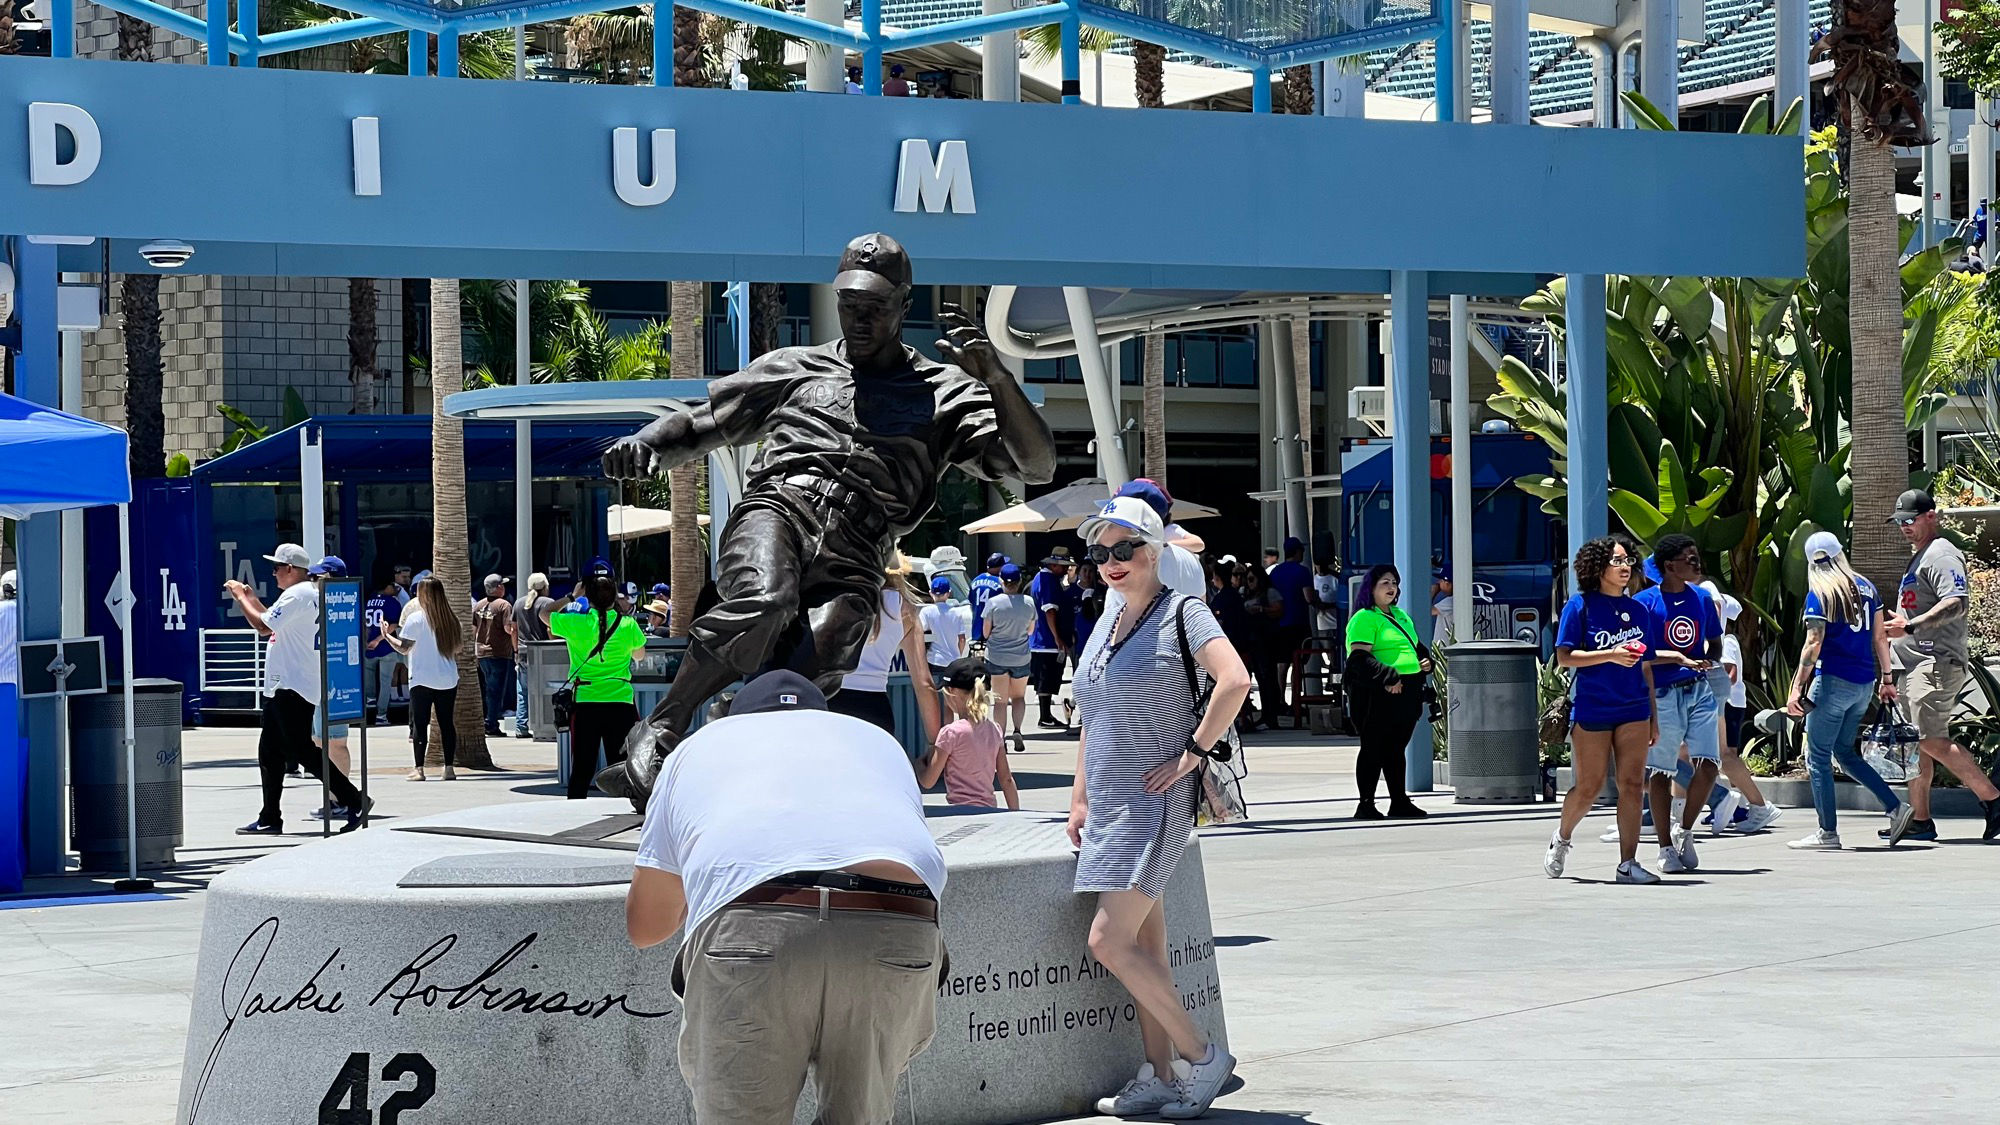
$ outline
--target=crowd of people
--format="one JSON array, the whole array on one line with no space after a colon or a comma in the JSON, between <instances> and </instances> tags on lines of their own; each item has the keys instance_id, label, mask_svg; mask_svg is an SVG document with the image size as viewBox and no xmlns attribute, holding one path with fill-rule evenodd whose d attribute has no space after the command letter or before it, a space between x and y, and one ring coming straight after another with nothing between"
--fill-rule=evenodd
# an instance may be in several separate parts
<instances>
[{"instance_id":1,"label":"crowd of people","mask_svg":"<svg viewBox=\"0 0 2000 1125\"><path fill-rule=\"evenodd\" d=\"M1584 543L1572 564L1577 591L1563 608L1556 639L1557 663L1574 671L1569 720L1574 782L1545 854L1544 870L1552 879L1564 875L1576 828L1612 775L1617 793L1616 825L1606 836L1620 844L1616 882L1644 884L1660 880L1637 859L1644 815L1652 817L1661 871L1672 874L1698 870L1697 817L1706 805L1712 832L1732 826L1740 808L1758 830L1778 818L1741 764L1742 657L1727 631L1735 601L1704 579L1699 548L1687 535L1665 535L1649 552L1623 534ZM1950 734L1950 720L1967 675L1969 584L1962 552L1941 533L1938 508L1930 494L1914 489L1901 496L1891 517L1913 550L1892 609L1848 562L1838 536L1821 530L1803 544L1809 588L1804 615L1807 634L1786 702L1787 715L1803 720L1816 827L1789 847L1804 851L1839 851L1834 763L1881 801L1889 822L1877 834L1892 847L1907 838L1937 839L1929 807L1931 772L1940 763L1975 793L1984 812L1984 840L2000 836L2000 790ZM1856 749L1863 718L1876 703L1902 707L1915 725L1920 754L1904 802ZM1740 787L1712 802L1724 774Z\"/></svg>"}]
</instances>

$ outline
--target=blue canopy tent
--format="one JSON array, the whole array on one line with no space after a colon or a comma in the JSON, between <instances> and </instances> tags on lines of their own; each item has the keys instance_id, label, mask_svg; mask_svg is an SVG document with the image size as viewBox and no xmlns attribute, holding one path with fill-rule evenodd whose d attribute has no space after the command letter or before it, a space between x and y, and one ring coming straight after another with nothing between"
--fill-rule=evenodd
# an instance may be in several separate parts
<instances>
[{"instance_id":1,"label":"blue canopy tent","mask_svg":"<svg viewBox=\"0 0 2000 1125\"><path fill-rule=\"evenodd\" d=\"M125 431L0 393L0 517L18 520L52 512L108 505L120 508L120 554L122 567L129 572L129 505L131 495ZM27 743L20 733L18 685L0 682L0 823L9 826L0 842L0 894L21 891L25 872L24 806L27 774ZM135 771L133 767L134 695L129 674L124 685L129 881L122 886L140 885L137 874ZM131 630L122 631L126 668L131 666ZM123 608L129 612L130 593ZM130 619L120 612L121 623Z\"/></svg>"}]
</instances>

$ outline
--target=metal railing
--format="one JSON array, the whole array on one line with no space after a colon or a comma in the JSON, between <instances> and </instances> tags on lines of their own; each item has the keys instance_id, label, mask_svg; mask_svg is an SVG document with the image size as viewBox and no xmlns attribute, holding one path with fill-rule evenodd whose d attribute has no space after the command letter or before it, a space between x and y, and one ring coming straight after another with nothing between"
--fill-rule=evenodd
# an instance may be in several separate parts
<instances>
[{"instance_id":1,"label":"metal railing","mask_svg":"<svg viewBox=\"0 0 2000 1125\"><path fill-rule=\"evenodd\" d=\"M265 643L254 629L204 629L199 631L198 658L199 689L202 699L221 707L256 710L264 681Z\"/></svg>"}]
</instances>

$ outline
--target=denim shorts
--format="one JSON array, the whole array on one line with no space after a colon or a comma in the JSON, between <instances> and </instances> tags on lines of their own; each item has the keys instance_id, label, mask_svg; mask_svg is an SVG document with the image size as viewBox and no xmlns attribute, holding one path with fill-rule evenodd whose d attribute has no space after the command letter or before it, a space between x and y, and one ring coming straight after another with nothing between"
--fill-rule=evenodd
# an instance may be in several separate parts
<instances>
[{"instance_id":1,"label":"denim shorts","mask_svg":"<svg viewBox=\"0 0 2000 1125\"><path fill-rule=\"evenodd\" d=\"M1022 679L1028 679L1031 665L1027 663L1013 666L999 664L989 658L986 662L986 673L992 677L1004 676Z\"/></svg>"},{"instance_id":2,"label":"denim shorts","mask_svg":"<svg viewBox=\"0 0 2000 1125\"><path fill-rule=\"evenodd\" d=\"M1659 739L1649 751L1646 766L1648 775L1675 773L1683 743L1691 761L1720 761L1720 707L1706 679L1698 677L1658 692L1657 700Z\"/></svg>"}]
</instances>

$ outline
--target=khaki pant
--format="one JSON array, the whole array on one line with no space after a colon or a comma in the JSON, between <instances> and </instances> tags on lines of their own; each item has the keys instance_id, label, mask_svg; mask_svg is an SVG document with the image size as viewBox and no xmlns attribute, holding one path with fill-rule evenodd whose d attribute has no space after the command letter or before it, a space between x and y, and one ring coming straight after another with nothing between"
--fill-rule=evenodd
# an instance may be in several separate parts
<instances>
[{"instance_id":1,"label":"khaki pant","mask_svg":"<svg viewBox=\"0 0 2000 1125\"><path fill-rule=\"evenodd\" d=\"M899 1076L932 1039L941 941L936 923L900 914L832 910L823 921L817 910L778 906L734 906L718 911L690 936L681 957L685 986L679 1054L699 1125L789 1125L810 1063L815 1077L819 1122L829 1125L881 1125L892 1119Z\"/></svg>"},{"instance_id":2,"label":"khaki pant","mask_svg":"<svg viewBox=\"0 0 2000 1125\"><path fill-rule=\"evenodd\" d=\"M1935 655L1914 661L1903 673L1900 688L1904 708L1924 739L1949 739L1950 722L1968 674L1966 664L1953 656Z\"/></svg>"}]
</instances>

